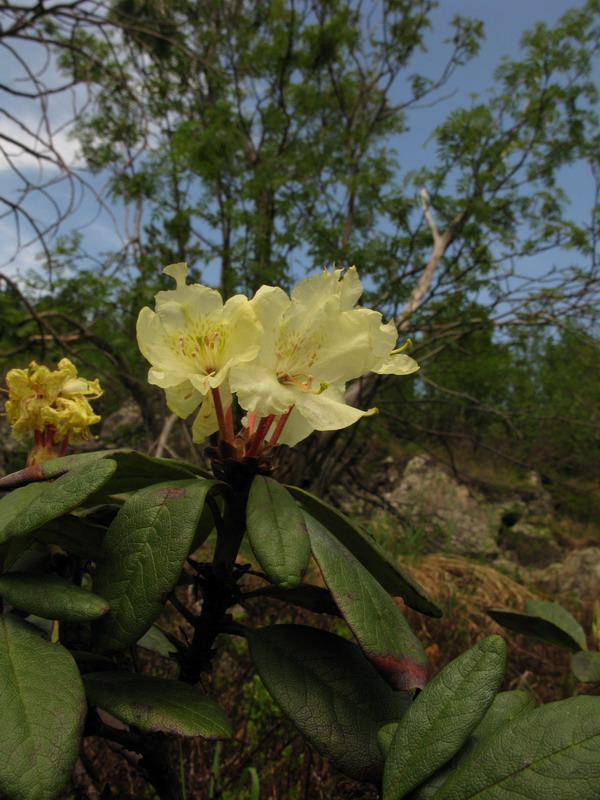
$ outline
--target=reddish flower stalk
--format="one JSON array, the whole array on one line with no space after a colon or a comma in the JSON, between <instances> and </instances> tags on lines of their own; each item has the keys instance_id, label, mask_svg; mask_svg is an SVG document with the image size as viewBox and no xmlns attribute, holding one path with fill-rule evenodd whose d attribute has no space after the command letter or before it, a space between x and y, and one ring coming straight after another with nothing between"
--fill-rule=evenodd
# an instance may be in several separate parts
<instances>
[{"instance_id":1,"label":"reddish flower stalk","mask_svg":"<svg viewBox=\"0 0 600 800\"><path fill-rule=\"evenodd\" d=\"M268 443L268 445L272 447L276 444L288 418L293 407L292 405L288 411L281 415L278 421L274 431Z\"/></svg>"},{"instance_id":2,"label":"reddish flower stalk","mask_svg":"<svg viewBox=\"0 0 600 800\"><path fill-rule=\"evenodd\" d=\"M222 440L231 444L233 443L233 432L230 439L229 434L228 427L220 395L218 388L211 388L220 436Z\"/></svg>"},{"instance_id":3,"label":"reddish flower stalk","mask_svg":"<svg viewBox=\"0 0 600 800\"><path fill-rule=\"evenodd\" d=\"M255 456L263 442L270 428L275 416L274 414L261 418L251 444L245 455L250 457Z\"/></svg>"}]
</instances>

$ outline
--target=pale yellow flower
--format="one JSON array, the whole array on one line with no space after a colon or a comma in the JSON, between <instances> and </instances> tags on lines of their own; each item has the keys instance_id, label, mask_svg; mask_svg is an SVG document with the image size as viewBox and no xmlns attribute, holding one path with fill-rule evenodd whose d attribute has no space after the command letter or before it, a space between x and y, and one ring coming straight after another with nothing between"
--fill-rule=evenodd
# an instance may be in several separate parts
<instances>
[{"instance_id":1,"label":"pale yellow flower","mask_svg":"<svg viewBox=\"0 0 600 800\"><path fill-rule=\"evenodd\" d=\"M58 369L53 371L32 361L26 369L11 369L6 376L9 398L6 403L6 413L15 438L20 439L32 432L43 435L45 445L67 441L76 442L89 437L89 427L100 421L100 416L95 413L89 403L89 399L95 399L103 394L98 380L89 381L77 375L77 369L69 359L63 358L58 364ZM36 434L36 445L39 438Z\"/></svg>"},{"instance_id":2,"label":"pale yellow flower","mask_svg":"<svg viewBox=\"0 0 600 800\"><path fill-rule=\"evenodd\" d=\"M137 338L141 352L152 366L148 374L148 381L165 389L167 404L172 411L182 418L186 418L201 406L193 425L193 439L198 442L218 429L223 433L223 416L231 404L231 394L228 381L230 369L237 364L250 361L258 354L263 330L246 296L237 295L224 302L218 291L202 285L186 283L188 268L184 262L166 267L163 271L175 279L176 289L158 292L155 298L155 312L146 307L140 312L137 323Z\"/></svg>"},{"instance_id":3,"label":"pale yellow flower","mask_svg":"<svg viewBox=\"0 0 600 800\"><path fill-rule=\"evenodd\" d=\"M229 383L243 407L257 418L290 414L278 442L293 445L314 430L335 430L351 425L363 416L374 413L376 408L365 411L346 405L344 398L345 383L370 371L389 374L410 374L418 369L418 364L409 357L394 351L397 340L397 331L392 321L384 325L381 313L354 306L363 291L355 267L343 274L341 270L327 271L300 281L289 297L279 288L262 286L250 303L264 329L260 351L254 361L232 367Z\"/></svg>"}]
</instances>

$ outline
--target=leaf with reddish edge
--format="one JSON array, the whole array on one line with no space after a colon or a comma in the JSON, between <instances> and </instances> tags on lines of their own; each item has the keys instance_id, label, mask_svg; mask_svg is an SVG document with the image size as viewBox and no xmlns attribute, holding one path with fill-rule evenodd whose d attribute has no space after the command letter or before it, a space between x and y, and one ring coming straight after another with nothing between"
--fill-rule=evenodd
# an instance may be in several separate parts
<instances>
[{"instance_id":1,"label":"leaf with reddish edge","mask_svg":"<svg viewBox=\"0 0 600 800\"><path fill-rule=\"evenodd\" d=\"M356 638L365 655L395 690L407 690L425 687L429 665L423 646L413 632L394 601L386 591L362 564L333 536L316 520L304 512L313 554L336 604Z\"/></svg>"},{"instance_id":2,"label":"leaf with reddish edge","mask_svg":"<svg viewBox=\"0 0 600 800\"><path fill-rule=\"evenodd\" d=\"M330 533L338 539L344 547L348 549L391 595L401 597L410 608L432 617L442 617L442 611L408 571L395 562L367 532L351 522L345 515L310 493L298 487L287 485L287 489L311 515L326 527Z\"/></svg>"}]
</instances>

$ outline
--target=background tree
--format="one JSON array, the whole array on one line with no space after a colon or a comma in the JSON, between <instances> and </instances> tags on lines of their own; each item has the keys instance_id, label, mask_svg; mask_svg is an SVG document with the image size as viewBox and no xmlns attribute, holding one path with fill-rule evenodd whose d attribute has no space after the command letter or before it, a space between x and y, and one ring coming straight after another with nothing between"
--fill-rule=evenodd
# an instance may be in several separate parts
<instances>
[{"instance_id":1,"label":"background tree","mask_svg":"<svg viewBox=\"0 0 600 800\"><path fill-rule=\"evenodd\" d=\"M586 170L598 190L596 90L590 75L598 54L600 3L591 0L564 15L553 29L541 23L523 38L523 58L503 62L490 96L453 111L433 133L438 148L435 164L410 170L395 153L414 104L433 101L451 74L478 51L482 24L459 17L454 21L446 65L439 75L414 75L410 62L426 44L433 2L408 0L365 6L359 2L176 2L168 4L129 0L115 3L74 3L28 20L51 49L68 81L85 84L90 101L75 129L89 171L107 182L111 201L128 212L123 248L92 260L78 240L47 255L46 265L75 265L49 291L49 297L86 297L82 287L103 286L103 298L90 291L87 329L107 328L126 359L134 317L160 284L160 265L187 259L199 280L215 281L226 295L265 283L288 283L293 276L325 264L357 264L370 292L366 300L395 316L401 335L413 338L413 353L423 364L424 384L418 383L412 402L442 405L461 391L500 420L513 393L511 385L510 341L524 341L524 328L567 326L573 319L595 330L598 295L596 207L591 197L589 222L581 222L561 185L566 169ZM452 381L443 365L473 353L468 386L462 385L458 365ZM381 390L381 382L368 378L351 391L365 403ZM320 448L338 474L346 467L337 449ZM474 424L481 417L467 414L465 423Z\"/></svg>"}]
</instances>

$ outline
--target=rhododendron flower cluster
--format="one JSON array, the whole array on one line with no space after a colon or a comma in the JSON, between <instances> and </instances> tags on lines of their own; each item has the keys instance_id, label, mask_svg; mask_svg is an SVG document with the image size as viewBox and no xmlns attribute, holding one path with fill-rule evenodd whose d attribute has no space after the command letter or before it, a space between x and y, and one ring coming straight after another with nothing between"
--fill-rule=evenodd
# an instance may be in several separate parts
<instances>
[{"instance_id":1,"label":"rhododendron flower cluster","mask_svg":"<svg viewBox=\"0 0 600 800\"><path fill-rule=\"evenodd\" d=\"M78 376L76 367L68 358L59 361L57 370L51 370L45 366L32 361L26 369L11 369L6 376L9 398L6 403L6 414L15 438L20 439L33 431L34 437L34 446L27 463L35 463L64 454L69 441L74 442L89 438L89 427L102 419L91 408L89 400L99 398L103 393L98 380L88 380Z\"/></svg>"},{"instance_id":2,"label":"rhododendron flower cluster","mask_svg":"<svg viewBox=\"0 0 600 800\"><path fill-rule=\"evenodd\" d=\"M368 373L407 375L419 369L416 361L396 349L397 331L393 322L383 323L381 313L355 305L363 290L356 268L328 270L300 281L288 296L280 287L262 286L251 300L239 294L224 302L218 292L203 285L186 283L187 265L182 263L166 267L164 272L176 279L176 289L157 293L155 311L144 307L138 318L137 336L141 352L152 365L147 380L165 389L168 407L184 419L200 407L192 427L195 442L218 430L222 439L233 444L232 399L235 394L241 407L247 411L245 437L250 442L250 455L264 442L294 445L315 430L323 431L345 428L376 409L361 410L345 404L344 394L347 382Z\"/></svg>"}]
</instances>

